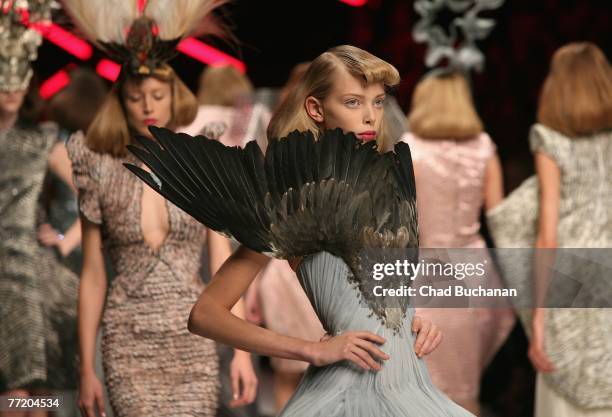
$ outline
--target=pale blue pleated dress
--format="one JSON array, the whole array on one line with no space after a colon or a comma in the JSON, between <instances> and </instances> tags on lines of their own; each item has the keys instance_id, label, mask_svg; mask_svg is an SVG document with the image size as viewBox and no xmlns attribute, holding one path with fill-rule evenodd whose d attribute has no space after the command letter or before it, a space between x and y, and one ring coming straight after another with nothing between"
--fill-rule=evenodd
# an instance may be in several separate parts
<instances>
[{"instance_id":1,"label":"pale blue pleated dress","mask_svg":"<svg viewBox=\"0 0 612 417\"><path fill-rule=\"evenodd\" d=\"M433 385L427 370L425 362L417 357L413 349L415 337L410 329L415 310L410 306L399 333L387 327L373 315L360 295L359 290L346 279L350 272L343 260L326 252L305 257L297 272L301 283L322 323L330 334L339 334L345 331L370 331L386 338L386 343L380 347L391 358L384 362L380 371L366 371L347 361L340 362L324 367L309 367L296 392L279 416L283 417L473 417L473 415L453 402Z\"/></svg>"}]
</instances>

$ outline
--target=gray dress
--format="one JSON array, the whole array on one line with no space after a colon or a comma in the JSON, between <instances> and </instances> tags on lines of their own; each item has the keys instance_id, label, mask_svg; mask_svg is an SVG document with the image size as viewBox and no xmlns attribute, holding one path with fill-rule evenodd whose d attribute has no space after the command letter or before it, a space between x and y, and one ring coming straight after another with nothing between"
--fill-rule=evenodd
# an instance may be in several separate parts
<instances>
[{"instance_id":1,"label":"gray dress","mask_svg":"<svg viewBox=\"0 0 612 417\"><path fill-rule=\"evenodd\" d=\"M351 330L369 331L385 337L386 343L380 347L391 358L384 362L380 371L366 371L346 361L339 362L323 367L309 367L296 392L279 416L283 417L468 417L473 415L454 403L433 385L424 360L417 357L413 349L415 339L410 327L415 310L410 306L398 332L384 325L376 318L360 296L360 292L348 279L349 269L341 259L325 252L305 257L297 272L300 281L316 312L328 333L335 335Z\"/></svg>"},{"instance_id":2,"label":"gray dress","mask_svg":"<svg viewBox=\"0 0 612 417\"><path fill-rule=\"evenodd\" d=\"M78 287L78 277L61 264L51 249L41 247L36 240L36 229L39 211L39 201L47 168L48 155L56 139L56 132L36 127L16 126L0 133L0 249L0 392L8 389L25 388L69 389L76 387L76 302Z\"/></svg>"},{"instance_id":3,"label":"gray dress","mask_svg":"<svg viewBox=\"0 0 612 417\"><path fill-rule=\"evenodd\" d=\"M612 132L608 131L587 137L569 138L538 123L532 128L529 140L532 151L544 153L555 161L561 173L557 244L558 248L612 248ZM612 309L598 308L559 308L546 310L545 323L545 350L557 368L554 372L543 375L546 383L574 405L587 409L604 408L612 410ZM498 248L534 248L538 226L539 192L537 176L531 176L501 203L486 214L491 233ZM530 267L521 268L521 272L517 273L517 266L506 265L506 277L513 287L529 288L531 284ZM523 321L529 324L530 320L526 310L521 312Z\"/></svg>"}]
</instances>

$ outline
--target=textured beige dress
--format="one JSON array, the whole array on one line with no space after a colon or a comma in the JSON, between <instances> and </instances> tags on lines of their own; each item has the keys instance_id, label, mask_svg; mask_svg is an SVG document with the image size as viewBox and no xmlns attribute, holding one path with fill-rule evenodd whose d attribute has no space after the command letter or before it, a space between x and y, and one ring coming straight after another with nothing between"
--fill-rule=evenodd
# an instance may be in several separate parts
<instances>
[{"instance_id":1,"label":"textured beige dress","mask_svg":"<svg viewBox=\"0 0 612 417\"><path fill-rule=\"evenodd\" d=\"M186 330L189 312L204 287L198 277L202 247L205 242L205 228L173 204L166 202L170 227L169 233L159 249L155 251L145 243L140 224L143 183L122 166L123 162L138 162L130 155L122 159L92 152L85 144L83 135L77 134L68 143L68 152L73 164L74 179L79 192L79 205L81 213L90 221L101 226L104 249L109 255L116 275L110 286L103 317L102 353L107 386L114 413L116 417L167 416L214 416L217 408L218 386L218 360L214 342L191 334Z\"/></svg>"},{"instance_id":2,"label":"textured beige dress","mask_svg":"<svg viewBox=\"0 0 612 417\"><path fill-rule=\"evenodd\" d=\"M420 246L424 248L486 248L486 244L479 232L480 226L479 218L483 203L484 175L487 162L495 154L495 145L486 133L469 140L429 140L407 133L401 139L409 144L412 154L416 180ZM417 314L430 320L440 328L445 338L438 348L425 358L434 384L455 401L478 401L482 373L508 335L515 322L514 315L509 309L464 308L417 308ZM497 274L494 270L488 269L486 274ZM494 278L488 275L487 280L492 283Z\"/></svg>"}]
</instances>

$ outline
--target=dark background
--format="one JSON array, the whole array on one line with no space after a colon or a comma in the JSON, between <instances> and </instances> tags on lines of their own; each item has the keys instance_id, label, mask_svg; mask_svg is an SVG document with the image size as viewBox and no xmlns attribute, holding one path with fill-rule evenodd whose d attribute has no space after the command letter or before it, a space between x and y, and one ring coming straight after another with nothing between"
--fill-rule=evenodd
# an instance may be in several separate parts
<instances>
[{"instance_id":1,"label":"dark background","mask_svg":"<svg viewBox=\"0 0 612 417\"><path fill-rule=\"evenodd\" d=\"M248 75L257 87L283 85L294 64L312 59L328 48L339 44L348 43L361 47L390 62L399 69L402 79L397 95L402 108L407 111L414 85L426 71L423 63L424 47L412 41L411 28L418 19L411 0L369 0L363 7L352 7L337 0L235 0L225 8L238 41L236 46L210 39L206 41L246 61ZM490 37L479 44L486 57L486 71L473 77L474 95L477 107L487 130L498 145L505 171L507 189L514 189L533 169L527 143L528 127L534 122L539 90L547 72L551 56L557 48L571 41L591 41L599 45L609 58L612 51L612 3L608 0L507 0L500 9L484 14L497 20L497 25ZM35 68L43 80L70 62L81 64L77 59L45 41ZM195 90L203 64L181 54L172 63L186 83ZM102 54L98 53L86 65L93 65ZM450 20L443 13L441 19Z\"/></svg>"},{"instance_id":2,"label":"dark background","mask_svg":"<svg viewBox=\"0 0 612 417\"><path fill-rule=\"evenodd\" d=\"M534 171L527 140L529 128L534 122L539 91L548 69L550 59L556 49L570 41L591 41L599 45L609 59L612 51L612 2L607 0L507 0L500 9L484 14L497 20L497 25L489 38L479 44L486 57L486 70L473 76L473 91L476 105L488 132L496 143L503 163L507 191L511 190ZM226 8L239 43L232 45L210 39L204 40L246 61L248 75L257 87L282 86L294 64L312 59L330 47L346 42L363 48L392 63L399 69L403 81L396 96L403 109L407 111L414 86L426 71L423 62L425 48L412 40L411 28L418 19L411 0L371 0L363 7L351 7L337 0L236 0ZM482 389L482 400L500 417L531 416L534 389L533 372L526 357L527 345L522 329L518 326L485 374ZM45 41L35 67L39 77L43 80L71 62L81 64L77 59ZM173 65L183 80L195 90L203 64L183 55L173 59ZM98 52L86 65L93 66L103 55ZM442 14L441 19L448 21L452 17Z\"/></svg>"}]
</instances>

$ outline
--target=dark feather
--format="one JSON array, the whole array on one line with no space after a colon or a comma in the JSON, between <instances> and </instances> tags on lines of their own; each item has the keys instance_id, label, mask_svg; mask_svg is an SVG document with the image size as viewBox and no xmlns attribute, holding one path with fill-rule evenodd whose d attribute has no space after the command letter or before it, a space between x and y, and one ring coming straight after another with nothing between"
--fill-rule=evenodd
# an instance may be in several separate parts
<instances>
[{"instance_id":1,"label":"dark feather","mask_svg":"<svg viewBox=\"0 0 612 417\"><path fill-rule=\"evenodd\" d=\"M362 143L352 134L344 135L340 129L323 132L316 140L312 133L291 132L286 138L271 139L265 157L254 141L243 149L224 146L218 141L174 133L166 129L152 128L151 132L159 143L140 138L143 148L128 148L151 169L155 176L135 166L127 166L130 170L178 206L212 229L232 236L251 249L284 258L326 251L343 258L353 273L353 278L362 288L359 255L361 250L370 247L415 247L418 243L414 179L409 149L402 145L395 146L396 153L379 154L374 142ZM379 301L369 300L370 305L379 315L383 315Z\"/></svg>"}]
</instances>

